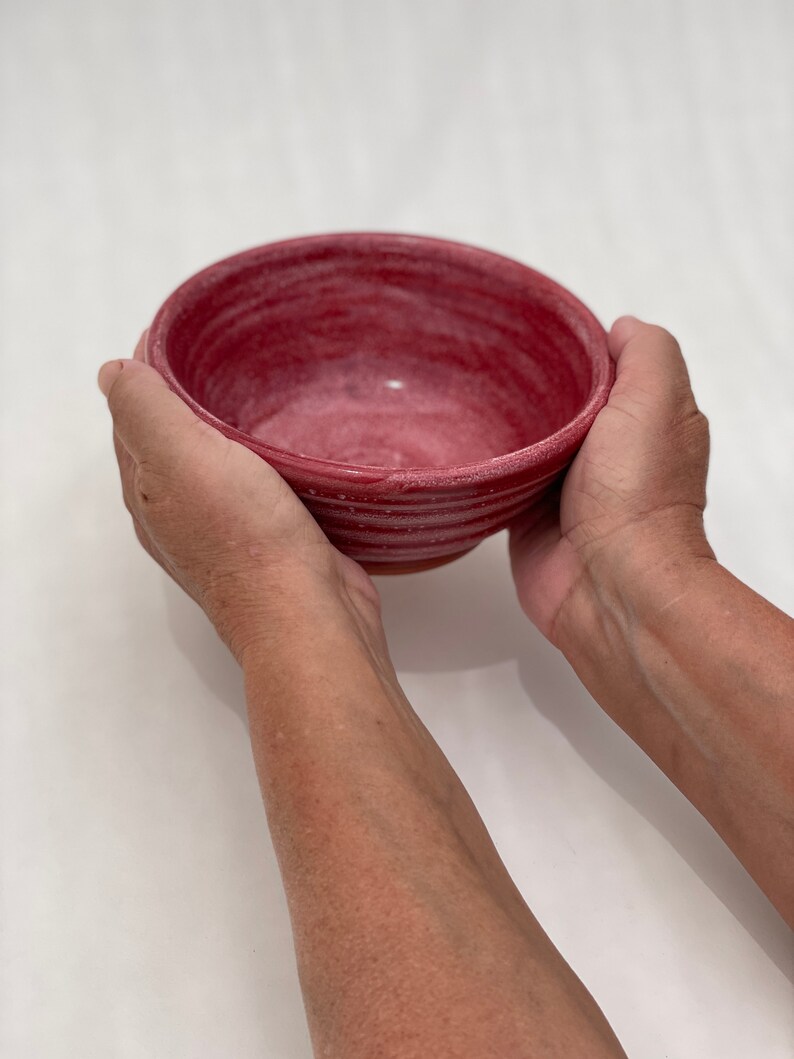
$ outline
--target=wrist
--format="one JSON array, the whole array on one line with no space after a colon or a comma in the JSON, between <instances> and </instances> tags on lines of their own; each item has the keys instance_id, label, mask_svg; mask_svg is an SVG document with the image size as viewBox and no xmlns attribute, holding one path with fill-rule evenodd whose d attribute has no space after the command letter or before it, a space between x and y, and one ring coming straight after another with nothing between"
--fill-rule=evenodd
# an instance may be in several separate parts
<instances>
[{"instance_id":1,"label":"wrist","mask_svg":"<svg viewBox=\"0 0 794 1059\"><path fill-rule=\"evenodd\" d=\"M361 640L381 654L385 651L378 595L370 579L358 566L329 548L329 557L319 556L317 563L309 563L288 554L280 557L270 553L221 572L216 568L210 583L187 588L211 620L217 631L245 672L265 666L269 658L291 654L297 656L309 650L312 644L330 632Z\"/></svg>"},{"instance_id":2,"label":"wrist","mask_svg":"<svg viewBox=\"0 0 794 1059\"><path fill-rule=\"evenodd\" d=\"M698 638L706 633L694 617L708 608L715 584L723 573L704 538L687 537L671 524L663 534L657 525L638 526L622 535L619 547L604 549L588 563L558 616L554 640L590 692L606 712L678 786L688 786L691 778L682 774L683 762L706 768L702 741L694 730L699 726L683 716L675 704L687 697L680 687L689 683L692 660L682 654L680 641L683 636L698 654Z\"/></svg>"},{"instance_id":3,"label":"wrist","mask_svg":"<svg viewBox=\"0 0 794 1059\"><path fill-rule=\"evenodd\" d=\"M248 689L263 685L301 683L309 674L327 686L338 676L353 669L368 674L391 689L397 682L389 657L374 587L368 594L338 578L319 578L300 568L286 575L279 590L269 592L273 597L267 605L254 608L239 622L234 651L241 665Z\"/></svg>"},{"instance_id":4,"label":"wrist","mask_svg":"<svg viewBox=\"0 0 794 1059\"><path fill-rule=\"evenodd\" d=\"M704 534L701 513L665 510L623 527L605 541L594 546L582 563L582 572L556 617L554 642L567 653L566 644L570 646L593 633L593 625L606 620L624 630L650 619L690 587L704 566L713 567L717 562Z\"/></svg>"},{"instance_id":5,"label":"wrist","mask_svg":"<svg viewBox=\"0 0 794 1059\"><path fill-rule=\"evenodd\" d=\"M358 798L363 785L379 788L387 774L398 784L416 784L416 778L432 774L432 741L420 724L401 689L388 654L382 629L362 622L356 609L336 593L301 597L300 603L285 614L286 632L257 639L243 657L247 710L254 757L266 802L269 796L284 798L286 790L303 799L314 799L319 812L330 797Z\"/></svg>"}]
</instances>

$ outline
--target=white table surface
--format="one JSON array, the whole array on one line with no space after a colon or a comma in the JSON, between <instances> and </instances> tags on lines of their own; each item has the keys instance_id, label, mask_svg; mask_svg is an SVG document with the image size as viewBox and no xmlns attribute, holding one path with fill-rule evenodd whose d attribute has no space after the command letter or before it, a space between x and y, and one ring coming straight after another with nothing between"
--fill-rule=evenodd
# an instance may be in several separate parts
<instances>
[{"instance_id":1,"label":"white table surface","mask_svg":"<svg viewBox=\"0 0 794 1059\"><path fill-rule=\"evenodd\" d=\"M7 0L0 26L2 350L2 711L0 715L0 1055L5 1059L248 1059L310 1056L285 905L251 762L239 674L203 617L139 551L120 500L106 410L93 380L101 359L127 354L163 297L192 271L234 250L294 234L351 229L407 230L463 239L521 258L569 284L606 323L625 310L665 323L680 336L713 438L708 526L719 557L739 576L787 610L794 606L791 551L792 251L791 5L784 0L441 2L193 0ZM794 1045L791 936L761 893L703 820L597 708L564 662L521 619L508 577L502 536L445 570L382 582L389 637L404 686L474 797L512 874L541 922L603 1007L630 1055L642 1059L790 1059Z\"/></svg>"}]
</instances>

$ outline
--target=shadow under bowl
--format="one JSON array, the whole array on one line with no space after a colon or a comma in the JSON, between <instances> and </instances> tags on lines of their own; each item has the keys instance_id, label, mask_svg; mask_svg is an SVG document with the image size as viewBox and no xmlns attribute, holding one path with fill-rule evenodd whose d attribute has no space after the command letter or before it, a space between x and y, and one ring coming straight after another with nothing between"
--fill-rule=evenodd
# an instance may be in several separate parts
<instances>
[{"instance_id":1,"label":"shadow under bowl","mask_svg":"<svg viewBox=\"0 0 794 1059\"><path fill-rule=\"evenodd\" d=\"M212 265L184 282L161 306L147 335L146 358L201 418L263 457L287 480L338 548L376 573L427 569L462 555L540 497L568 465L607 398L614 374L603 328L585 306L557 283L520 263L475 247L426 237L377 233L349 233L305 237L252 249Z\"/></svg>"}]
</instances>

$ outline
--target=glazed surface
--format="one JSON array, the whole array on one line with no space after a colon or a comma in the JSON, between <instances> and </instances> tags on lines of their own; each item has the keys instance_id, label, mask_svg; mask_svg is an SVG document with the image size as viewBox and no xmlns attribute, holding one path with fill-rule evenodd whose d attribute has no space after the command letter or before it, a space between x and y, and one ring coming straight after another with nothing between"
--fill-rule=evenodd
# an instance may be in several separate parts
<instances>
[{"instance_id":1,"label":"glazed surface","mask_svg":"<svg viewBox=\"0 0 794 1059\"><path fill-rule=\"evenodd\" d=\"M352 557L370 564L428 565L467 550L500 527L545 488L569 462L606 397L612 376L603 329L581 303L557 284L521 264L477 248L414 236L357 233L305 238L258 248L210 266L179 288L159 311L149 335L147 357L199 414L270 461L302 497L334 542Z\"/></svg>"}]
</instances>

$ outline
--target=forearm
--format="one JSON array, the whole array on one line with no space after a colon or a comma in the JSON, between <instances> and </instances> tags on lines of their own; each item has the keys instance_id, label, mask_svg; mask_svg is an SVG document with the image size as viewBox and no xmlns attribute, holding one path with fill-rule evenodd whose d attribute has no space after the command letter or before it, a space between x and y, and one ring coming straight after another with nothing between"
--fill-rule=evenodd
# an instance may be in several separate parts
<instances>
[{"instance_id":1,"label":"forearm","mask_svg":"<svg viewBox=\"0 0 794 1059\"><path fill-rule=\"evenodd\" d=\"M370 642L330 607L315 621L304 653L283 645L249 666L246 675L253 747L268 817L290 907L302 986L317 1055L345 1057L465 1056L469 1059L580 1054L611 1056L623 1054L600 1011L553 946L519 896L463 786L403 696L379 645Z\"/></svg>"},{"instance_id":2,"label":"forearm","mask_svg":"<svg viewBox=\"0 0 794 1059\"><path fill-rule=\"evenodd\" d=\"M639 540L618 559L612 556L580 580L557 626L557 640L578 674L605 710L649 755L714 826L790 923L794 916L789 880L794 856L794 786L790 763L794 749L792 621L710 559L684 559Z\"/></svg>"}]
</instances>

